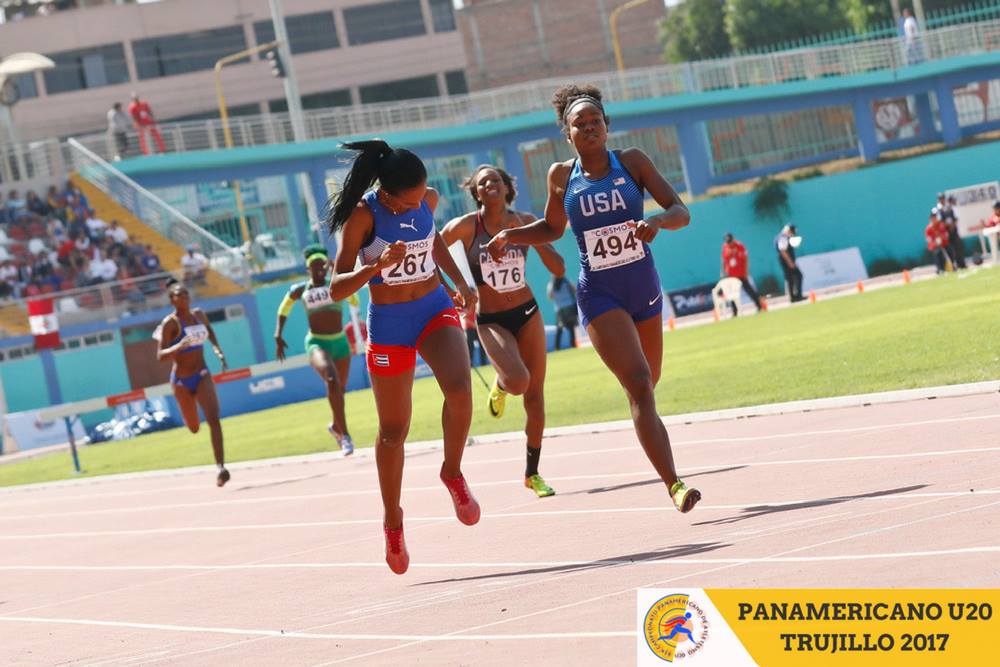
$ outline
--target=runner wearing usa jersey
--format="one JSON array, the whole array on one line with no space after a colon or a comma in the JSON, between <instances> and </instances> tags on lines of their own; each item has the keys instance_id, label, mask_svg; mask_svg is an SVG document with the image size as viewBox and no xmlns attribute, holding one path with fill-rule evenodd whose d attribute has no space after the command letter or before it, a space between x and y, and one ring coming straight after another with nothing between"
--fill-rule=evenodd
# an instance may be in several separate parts
<instances>
[{"instance_id":1,"label":"runner wearing usa jersey","mask_svg":"<svg viewBox=\"0 0 1000 667\"><path fill-rule=\"evenodd\" d=\"M525 430L527 443L524 485L540 497L552 496L555 492L538 473L545 419L543 391L546 367L546 349L545 332L539 308L525 277L527 246L508 245L501 261L493 261L486 249L493 236L501 230L515 228L535 220L535 216L509 209L516 196L513 179L503 169L490 165L480 165L464 183L477 206L478 210L450 221L440 233L448 246L457 241L462 242L479 294L477 321L479 338L497 374L488 398L488 410L495 419L503 416L506 394L523 395L526 418ZM543 263L554 275L561 276L565 273L564 259L548 244L536 248Z\"/></svg>"},{"instance_id":2,"label":"runner wearing usa jersey","mask_svg":"<svg viewBox=\"0 0 1000 667\"><path fill-rule=\"evenodd\" d=\"M476 294L466 283L434 225L433 214L439 194L426 186L426 169L418 156L404 149L393 149L381 139L344 144L344 148L358 151L341 192L334 197L328 219L329 232L343 231L330 288L331 298L339 302L368 284L370 291L367 362L379 420L375 451L383 505L387 563L392 571L401 575L408 569L409 557L403 534L403 513L400 502L404 458L403 445L409 429L415 360L417 351L432 370L445 397L442 415L445 458L439 476L450 493L458 519L468 526L478 522L481 511L461 472L461 461L472 417L471 370L466 341L455 305L467 310L476 308ZM449 293L442 280L438 268L453 281L458 291ZM368 192L377 180L379 187Z\"/></svg>"},{"instance_id":3,"label":"runner wearing usa jersey","mask_svg":"<svg viewBox=\"0 0 1000 667\"><path fill-rule=\"evenodd\" d=\"M622 385L628 397L636 433L644 451L665 484L677 510L688 513L701 498L699 490L687 487L677 476L667 432L658 415L654 394L662 363L662 290L648 243L654 239L660 229L677 230L689 224L690 214L669 183L661 176L648 156L639 149L607 150L607 119L600 90L592 86L565 86L557 90L552 101L567 139L573 145L578 158L552 165L548 173L548 197L544 219L519 228L501 231L491 241L489 251L495 257L502 256L508 244L535 245L557 241L570 223L578 243L581 268L578 290L578 308L595 349ZM643 191L648 191L665 212L643 220Z\"/></svg>"}]
</instances>

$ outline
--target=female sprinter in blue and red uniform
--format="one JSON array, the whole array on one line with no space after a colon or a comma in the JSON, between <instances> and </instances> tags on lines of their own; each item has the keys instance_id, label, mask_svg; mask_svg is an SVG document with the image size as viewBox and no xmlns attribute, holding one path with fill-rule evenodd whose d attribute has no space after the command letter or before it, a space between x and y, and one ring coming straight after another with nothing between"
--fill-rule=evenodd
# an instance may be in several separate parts
<instances>
[{"instance_id":1,"label":"female sprinter in blue and red uniform","mask_svg":"<svg viewBox=\"0 0 1000 667\"><path fill-rule=\"evenodd\" d=\"M340 194L335 196L328 219L329 233L343 229L330 288L331 298L341 301L368 284L370 291L367 362L379 420L379 431L374 445L383 505L387 563L392 571L402 575L410 562L403 535L403 513L400 502L404 456L403 446L409 427L412 409L411 399L416 353L430 366L445 397L442 415L445 458L439 476L450 493L459 521L472 526L480 519L480 509L461 472L461 462L472 418L471 371L465 335L455 305L474 310L477 295L466 283L434 226L433 212L438 202L438 193L426 185L426 168L418 156L404 149L393 149L381 139L344 144L345 148L358 151ZM454 282L457 292L450 294L442 283L438 267ZM377 180L379 188L369 191Z\"/></svg>"},{"instance_id":2,"label":"female sprinter in blue and red uniform","mask_svg":"<svg viewBox=\"0 0 1000 667\"><path fill-rule=\"evenodd\" d=\"M597 352L622 385L628 397L636 433L644 451L665 484L676 508L688 513L702 496L696 489L687 487L677 476L667 432L658 415L653 392L660 376L662 359L662 290L649 245L660 229L675 230L685 227L691 219L688 210L645 153L635 148L611 151L607 149L607 119L600 90L592 86L565 86L556 91L552 101L567 140L573 145L578 158L553 164L548 171L548 196L544 219L522 227L499 232L490 243L489 251L495 258L503 255L508 244L544 245L560 238L569 222L578 242L581 270L578 291L578 304L582 319ZM648 191L665 212L644 220L643 191Z\"/></svg>"},{"instance_id":3,"label":"female sprinter in blue and red uniform","mask_svg":"<svg viewBox=\"0 0 1000 667\"><path fill-rule=\"evenodd\" d=\"M499 230L515 228L536 220L535 216L509 209L516 196L513 180L503 169L489 165L481 165L464 183L477 206L477 211L457 218L446 225L441 234L448 247L457 240L462 242L479 295L477 320L479 338L497 374L488 399L488 410L495 419L503 414L506 394L523 395L526 418L525 432L527 439L525 485L539 497L551 496L556 492L545 483L538 471L545 420L543 393L546 367L546 344L544 327L537 303L526 281L525 268L528 246L507 245L503 261L495 262L486 251L488 243ZM549 244L536 246L541 261L557 277L565 274L564 260Z\"/></svg>"},{"instance_id":4,"label":"female sprinter in blue and red uniform","mask_svg":"<svg viewBox=\"0 0 1000 667\"><path fill-rule=\"evenodd\" d=\"M158 361L172 360L173 364L170 376L170 383L185 424L192 433L197 433L200 425L198 410L200 406L210 430L212 448L217 467L217 486L222 487L230 478L230 473L225 467L222 428L221 430L219 403L213 380L204 360L203 349L206 339L210 342L214 352L221 363L223 372L228 367L213 330L204 312L198 308L191 308L190 294L184 284L172 278L167 281L169 298L176 311L164 319L154 335L159 339Z\"/></svg>"}]
</instances>

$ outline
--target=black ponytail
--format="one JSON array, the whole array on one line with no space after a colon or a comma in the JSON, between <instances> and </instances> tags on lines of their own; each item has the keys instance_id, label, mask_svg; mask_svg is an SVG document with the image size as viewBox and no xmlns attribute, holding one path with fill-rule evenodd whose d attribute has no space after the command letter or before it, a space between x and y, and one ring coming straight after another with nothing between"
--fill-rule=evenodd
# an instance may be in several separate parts
<instances>
[{"instance_id":1,"label":"black ponytail","mask_svg":"<svg viewBox=\"0 0 1000 667\"><path fill-rule=\"evenodd\" d=\"M328 232L332 234L343 226L364 195L377 181L384 190L390 194L418 186L426 181L427 172L423 163L417 155L405 149L393 149L381 138L342 144L343 149L358 151L342 189L331 199L327 221Z\"/></svg>"}]
</instances>

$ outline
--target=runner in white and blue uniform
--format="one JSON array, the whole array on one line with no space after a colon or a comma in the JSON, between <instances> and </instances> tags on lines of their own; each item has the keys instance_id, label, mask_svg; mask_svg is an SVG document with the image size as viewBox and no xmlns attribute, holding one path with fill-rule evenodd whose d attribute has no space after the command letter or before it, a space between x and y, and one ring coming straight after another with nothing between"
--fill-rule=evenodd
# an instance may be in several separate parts
<instances>
[{"instance_id":1,"label":"runner in white and blue uniform","mask_svg":"<svg viewBox=\"0 0 1000 667\"><path fill-rule=\"evenodd\" d=\"M404 149L393 149L381 139L344 144L344 148L358 151L341 192L334 197L328 219L329 232L343 231L330 285L330 298L340 302L367 285L370 291L367 362L379 420L375 454L383 505L386 562L394 573L404 574L410 562L403 535L403 513L400 503L404 459L403 446L410 425L415 358L418 351L435 375L445 399L442 412L444 459L439 476L451 495L456 515L464 525L478 523L481 511L462 474L461 462L472 418L471 367L465 338L455 306L474 311L477 295L466 282L435 227L433 215L439 194L427 186L427 170L418 156ZM455 283L454 293L442 282L442 272Z\"/></svg>"},{"instance_id":2,"label":"runner in white and blue uniform","mask_svg":"<svg viewBox=\"0 0 1000 667\"><path fill-rule=\"evenodd\" d=\"M648 156L639 149L607 150L607 119L600 90L593 86L565 86L557 90L552 101L565 134L579 157L551 165L548 174L548 197L544 219L522 227L499 232L488 247L492 256L501 257L507 244L536 245L557 241L570 223L578 243L581 268L577 299L582 320L597 352L622 385L628 397L636 433L650 461L665 484L674 503L681 512L689 512L702 496L697 489L687 487L677 476L666 430L657 414L654 393L662 365L662 289L648 245L661 229L678 230L689 224L690 214L670 184L661 176ZM665 212L644 220L643 191L648 191Z\"/></svg>"}]
</instances>

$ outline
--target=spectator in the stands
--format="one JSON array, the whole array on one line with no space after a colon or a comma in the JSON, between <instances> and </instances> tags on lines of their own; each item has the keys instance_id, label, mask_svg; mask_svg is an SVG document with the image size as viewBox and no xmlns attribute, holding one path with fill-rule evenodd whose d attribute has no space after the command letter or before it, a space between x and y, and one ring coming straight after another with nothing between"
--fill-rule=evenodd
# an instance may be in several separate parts
<instances>
[{"instance_id":1,"label":"spectator in the stands","mask_svg":"<svg viewBox=\"0 0 1000 667\"><path fill-rule=\"evenodd\" d=\"M12 259L6 259L0 266L0 298L17 298L16 286L18 277L18 271Z\"/></svg>"},{"instance_id":2,"label":"spectator in the stands","mask_svg":"<svg viewBox=\"0 0 1000 667\"><path fill-rule=\"evenodd\" d=\"M141 258L140 262L143 269L146 274L156 273L161 271L161 263L160 259L153 249L151 245L147 244Z\"/></svg>"},{"instance_id":3,"label":"spectator in the stands","mask_svg":"<svg viewBox=\"0 0 1000 667\"><path fill-rule=\"evenodd\" d=\"M13 222L29 214L26 201L19 196L18 190L11 190L8 194L6 205L8 221Z\"/></svg>"},{"instance_id":4,"label":"spectator in the stands","mask_svg":"<svg viewBox=\"0 0 1000 667\"><path fill-rule=\"evenodd\" d=\"M26 206L29 211L36 215L44 217L49 215L51 210L46 201L42 200L33 190L27 192L26 197Z\"/></svg>"},{"instance_id":5,"label":"spectator in the stands","mask_svg":"<svg viewBox=\"0 0 1000 667\"><path fill-rule=\"evenodd\" d=\"M112 220L110 227L107 229L106 233L114 243L124 245L128 240L128 234L126 230L120 226L118 220Z\"/></svg>"},{"instance_id":6,"label":"spectator in the stands","mask_svg":"<svg viewBox=\"0 0 1000 667\"><path fill-rule=\"evenodd\" d=\"M89 267L89 275L93 284L114 281L118 274L119 270L118 266L110 256L105 255L100 258L92 260Z\"/></svg>"},{"instance_id":7,"label":"spectator in the stands","mask_svg":"<svg viewBox=\"0 0 1000 667\"><path fill-rule=\"evenodd\" d=\"M93 216L88 213L88 217L86 219L86 224L90 238L95 241L104 237L108 228L108 224L104 221L98 218Z\"/></svg>"},{"instance_id":8,"label":"spectator in the stands","mask_svg":"<svg viewBox=\"0 0 1000 667\"><path fill-rule=\"evenodd\" d=\"M49 187L46 198L46 201L52 211L65 222L65 214L66 202L64 194L59 192L58 187L53 185Z\"/></svg>"},{"instance_id":9,"label":"spectator in the stands","mask_svg":"<svg viewBox=\"0 0 1000 667\"><path fill-rule=\"evenodd\" d=\"M54 268L50 260L48 250L37 253L30 268L31 274L33 280L46 280L52 273Z\"/></svg>"},{"instance_id":10,"label":"spectator in the stands","mask_svg":"<svg viewBox=\"0 0 1000 667\"><path fill-rule=\"evenodd\" d=\"M198 247L194 244L187 246L187 253L182 257L181 262L184 273L184 282L204 283L206 271L208 267L208 261L206 257L198 251Z\"/></svg>"}]
</instances>

